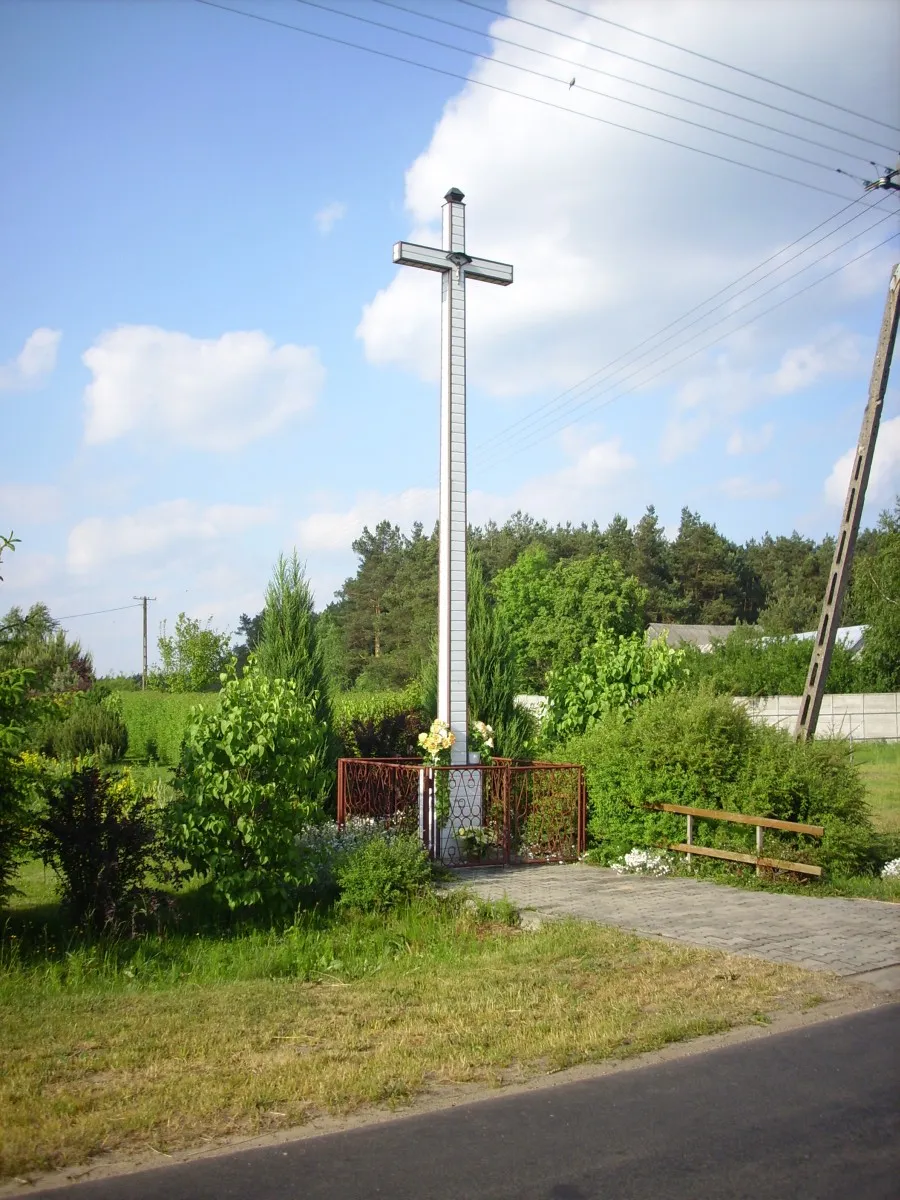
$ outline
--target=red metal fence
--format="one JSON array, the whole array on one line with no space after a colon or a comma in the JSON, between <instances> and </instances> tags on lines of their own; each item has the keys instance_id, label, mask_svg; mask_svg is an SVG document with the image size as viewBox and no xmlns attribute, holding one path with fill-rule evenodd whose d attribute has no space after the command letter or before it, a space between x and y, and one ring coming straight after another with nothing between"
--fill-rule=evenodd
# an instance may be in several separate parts
<instances>
[{"instance_id":1,"label":"red metal fence","mask_svg":"<svg viewBox=\"0 0 900 1200\"><path fill-rule=\"evenodd\" d=\"M338 823L354 819L370 819L418 833L432 857L450 866L558 862L576 859L585 849L585 791L582 767L574 764L520 763L499 759L484 765L425 767L420 761L408 759L340 759L338 765Z\"/></svg>"}]
</instances>

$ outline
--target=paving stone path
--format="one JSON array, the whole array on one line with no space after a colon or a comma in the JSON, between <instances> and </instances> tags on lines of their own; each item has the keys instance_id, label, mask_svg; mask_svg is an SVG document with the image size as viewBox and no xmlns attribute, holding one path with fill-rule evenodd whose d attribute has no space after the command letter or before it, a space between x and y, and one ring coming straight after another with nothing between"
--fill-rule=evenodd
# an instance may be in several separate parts
<instances>
[{"instance_id":1,"label":"paving stone path","mask_svg":"<svg viewBox=\"0 0 900 1200\"><path fill-rule=\"evenodd\" d=\"M608 869L579 865L468 869L459 871L452 886L466 886L479 895L493 900L506 896L523 910L532 910L543 917L575 917L684 942L850 976L900 965L900 904L836 898L817 898L751 891L683 878L623 877Z\"/></svg>"}]
</instances>

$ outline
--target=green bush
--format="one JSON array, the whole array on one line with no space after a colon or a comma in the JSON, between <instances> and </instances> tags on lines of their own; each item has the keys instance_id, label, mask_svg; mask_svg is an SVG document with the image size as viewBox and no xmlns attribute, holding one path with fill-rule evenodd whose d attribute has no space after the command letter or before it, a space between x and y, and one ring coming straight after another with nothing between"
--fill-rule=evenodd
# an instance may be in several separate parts
<instances>
[{"instance_id":1,"label":"green bush","mask_svg":"<svg viewBox=\"0 0 900 1200\"><path fill-rule=\"evenodd\" d=\"M418 734L428 725L420 703L418 685L410 685L407 689L374 693L347 692L335 698L333 704L335 731L341 743L343 755L350 757L376 758L387 757L419 757Z\"/></svg>"},{"instance_id":2,"label":"green bush","mask_svg":"<svg viewBox=\"0 0 900 1200\"><path fill-rule=\"evenodd\" d=\"M60 878L63 903L73 924L92 931L118 930L130 923L133 932L138 917L153 908L154 895L147 881L152 877L157 883L169 875L171 865L157 824L154 798L142 794L126 771L108 776L92 765L61 775L49 789L46 814L38 821L38 845L43 859L52 866Z\"/></svg>"},{"instance_id":3,"label":"green bush","mask_svg":"<svg viewBox=\"0 0 900 1200\"><path fill-rule=\"evenodd\" d=\"M862 780L851 760L847 743L827 740L795 743L786 732L751 722L749 715L729 698L704 692L679 691L645 702L628 721L613 713L583 737L567 743L560 757L584 764L589 806L588 830L600 860L610 862L635 847L648 848L685 840L685 817L646 809L647 804L662 802L757 815L824 826L827 835L821 840L767 830L766 844L769 855L819 863L837 874L869 871L879 866L880 842L873 829ZM695 842L752 853L754 827L719 821L696 822Z\"/></svg>"},{"instance_id":4,"label":"green bush","mask_svg":"<svg viewBox=\"0 0 900 1200\"><path fill-rule=\"evenodd\" d=\"M200 704L209 711L218 708L219 693L170 693L153 690L142 691L117 693L128 734L128 760L140 762L155 761L174 768L179 761L182 742L194 709Z\"/></svg>"},{"instance_id":5,"label":"green bush","mask_svg":"<svg viewBox=\"0 0 900 1200\"><path fill-rule=\"evenodd\" d=\"M367 841L337 864L336 874L340 893L339 905L344 908L367 912L388 910L422 893L428 886L431 879L431 867L426 853L416 835L404 835L389 837L382 835Z\"/></svg>"},{"instance_id":6,"label":"green bush","mask_svg":"<svg viewBox=\"0 0 900 1200\"><path fill-rule=\"evenodd\" d=\"M60 760L72 760L94 754L106 762L116 762L124 757L128 747L128 731L123 719L116 711L105 704L78 699L65 720L49 727L45 751Z\"/></svg>"},{"instance_id":7,"label":"green bush","mask_svg":"<svg viewBox=\"0 0 900 1200\"><path fill-rule=\"evenodd\" d=\"M264 677L251 666L239 680L233 676L223 685L218 709L197 711L187 731L175 780L176 799L166 811L173 845L196 873L210 878L214 890L231 908L259 905L267 909L288 909L295 905L299 889L314 882L295 839L304 827L320 818L323 797L330 791L333 775L326 767L328 729L316 720L311 702L299 699L296 682Z\"/></svg>"}]
</instances>

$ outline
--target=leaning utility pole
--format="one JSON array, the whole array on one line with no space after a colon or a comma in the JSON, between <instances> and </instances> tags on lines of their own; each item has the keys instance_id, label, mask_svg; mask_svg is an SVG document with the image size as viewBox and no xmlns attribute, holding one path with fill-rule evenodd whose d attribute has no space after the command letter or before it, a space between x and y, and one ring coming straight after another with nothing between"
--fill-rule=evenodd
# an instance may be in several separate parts
<instances>
[{"instance_id":1,"label":"leaning utility pole","mask_svg":"<svg viewBox=\"0 0 900 1200\"><path fill-rule=\"evenodd\" d=\"M143 614L143 647L142 670L142 690L145 690L147 686L148 664L148 623L147 619L148 609L148 602L157 599L154 597L145 596L135 596L134 599L142 602Z\"/></svg>"},{"instance_id":2,"label":"leaning utility pole","mask_svg":"<svg viewBox=\"0 0 900 1200\"><path fill-rule=\"evenodd\" d=\"M795 731L797 741L806 741L814 736L839 622L843 599L848 582L876 441L890 369L900 313L900 263L893 270L874 362L868 397L825 596Z\"/></svg>"}]
</instances>

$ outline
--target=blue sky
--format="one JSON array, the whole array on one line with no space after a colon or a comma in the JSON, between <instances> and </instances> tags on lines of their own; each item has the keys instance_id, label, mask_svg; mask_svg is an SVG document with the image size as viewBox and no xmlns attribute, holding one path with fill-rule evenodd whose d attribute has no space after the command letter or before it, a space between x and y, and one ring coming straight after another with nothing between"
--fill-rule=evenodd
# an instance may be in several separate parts
<instances>
[{"instance_id":1,"label":"blue sky","mask_svg":"<svg viewBox=\"0 0 900 1200\"><path fill-rule=\"evenodd\" d=\"M608 390L585 394L579 422L554 398L862 195L855 181L594 95L593 87L867 175L866 153L890 163L899 134L539 0L513 0L506 21L455 0L406 0L406 6L472 28L469 34L365 0L324 0L327 6L453 42L492 57L480 61L288 0L231 6L384 50L786 174L807 185L792 184L526 100L185 0L103 3L7 0L0 8L0 143L5 169L0 204L0 392L4 437L0 522L23 540L4 565L0 607L45 600L59 617L128 604L134 594L154 594L150 629L182 610L233 630L240 612L257 610L274 557L297 545L322 606L353 567L352 538L384 514L405 527L436 514L438 279L391 265L394 240L437 238L442 193L455 184L467 193L470 251L515 263L516 281L509 290L470 285L470 519L503 519L518 507L553 520L635 518L653 502L670 528L686 503L736 538L797 528L818 537L834 527L863 402L896 239L766 317L756 314L898 231L896 199L881 194L882 209L851 208L812 237L826 240L744 294L726 293L698 326L600 376ZM900 126L895 56L900 16L886 0L739 3L582 0L578 5ZM102 670L138 669L140 616L133 610L70 621ZM900 489L900 406L896 384L889 394L867 520ZM642 81L827 143L825 151L638 88ZM608 53L612 48L785 107L784 115ZM550 81L512 70L500 58L554 75ZM799 119L803 114L842 129L842 134ZM783 280L784 287L730 314ZM521 47L491 41L488 29Z\"/></svg>"}]
</instances>

